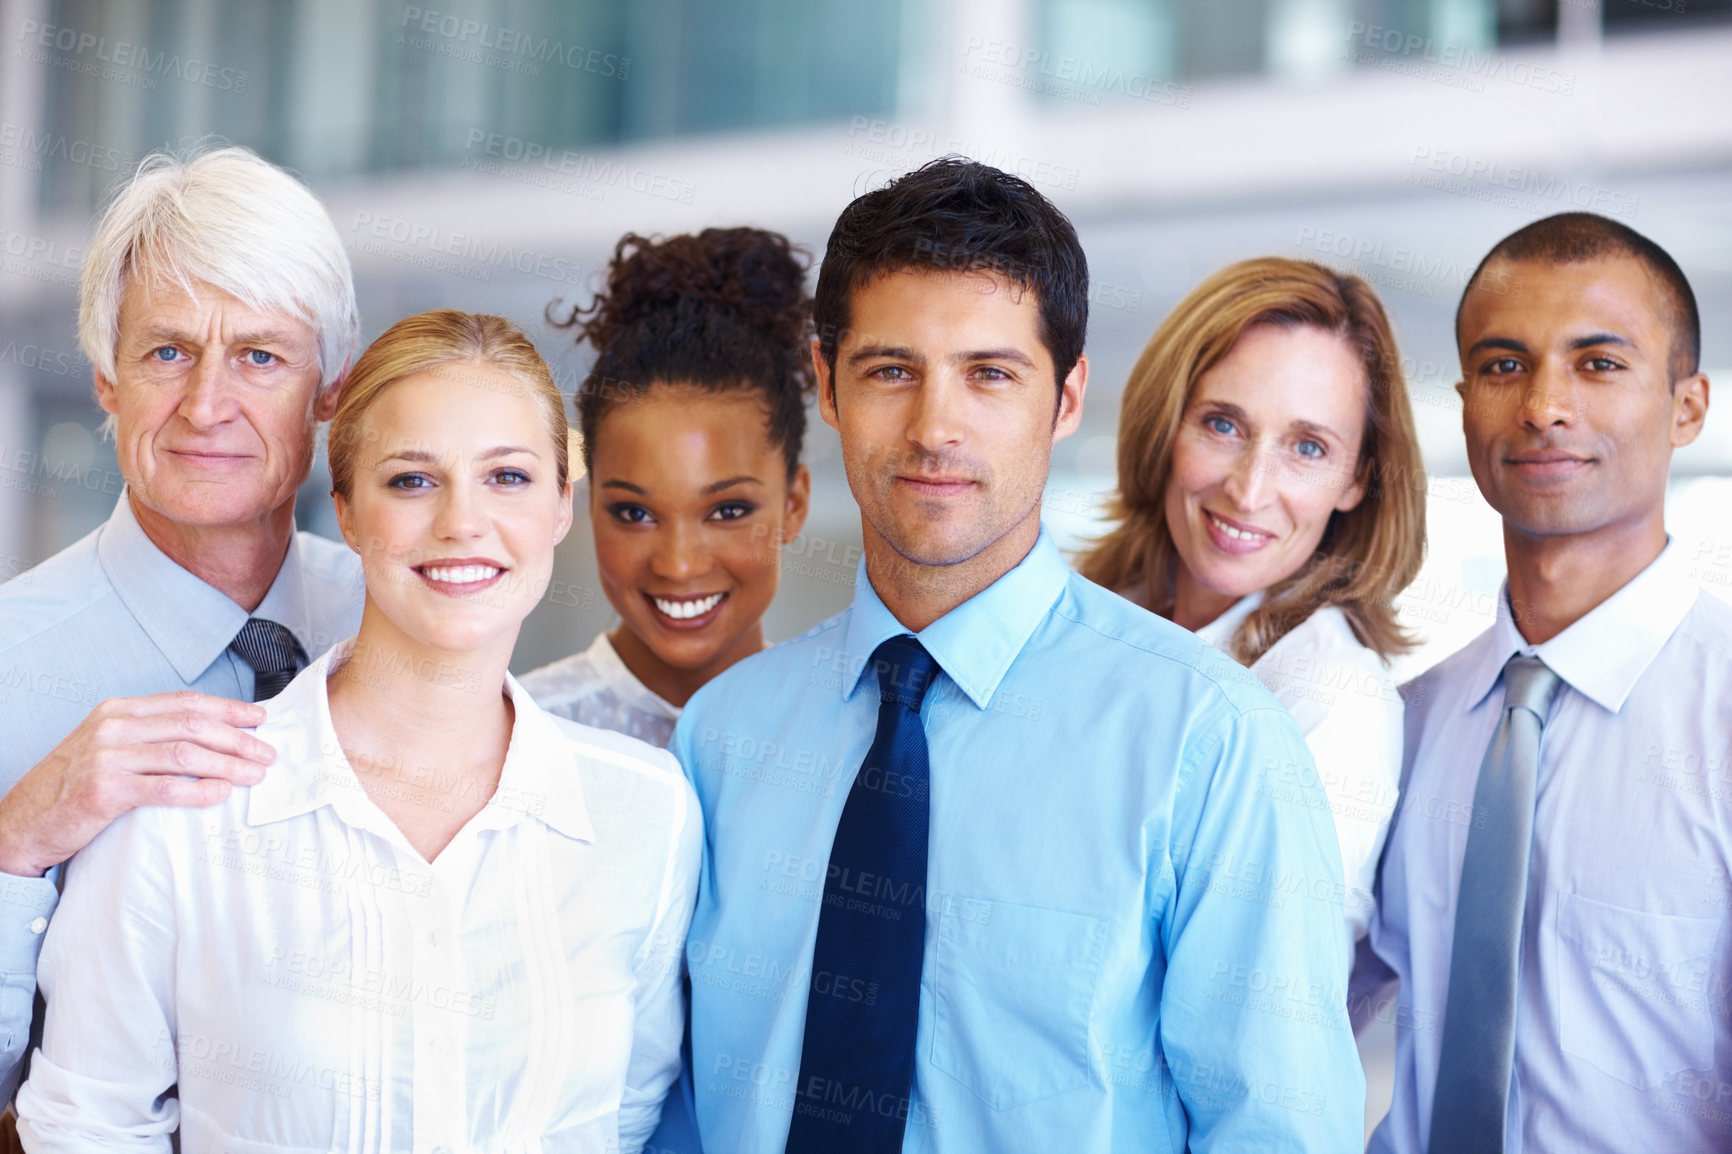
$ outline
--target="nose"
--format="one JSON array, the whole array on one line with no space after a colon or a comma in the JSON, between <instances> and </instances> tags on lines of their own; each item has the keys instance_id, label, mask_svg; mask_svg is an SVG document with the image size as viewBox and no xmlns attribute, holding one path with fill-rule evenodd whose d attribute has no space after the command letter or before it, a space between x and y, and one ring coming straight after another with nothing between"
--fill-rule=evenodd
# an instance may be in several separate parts
<instances>
[{"instance_id":1,"label":"nose","mask_svg":"<svg viewBox=\"0 0 1732 1154\"><path fill-rule=\"evenodd\" d=\"M928 454L937 454L960 442L963 423L964 383L945 374L935 374L928 377L913 391L911 399L912 406L906 432L907 439Z\"/></svg>"},{"instance_id":2,"label":"nose","mask_svg":"<svg viewBox=\"0 0 1732 1154\"><path fill-rule=\"evenodd\" d=\"M202 432L234 418L236 412L231 380L236 374L220 355L201 354L183 380L183 391L178 413L189 424Z\"/></svg>"},{"instance_id":3,"label":"nose","mask_svg":"<svg viewBox=\"0 0 1732 1154\"><path fill-rule=\"evenodd\" d=\"M650 559L650 570L659 578L675 582L686 581L704 574L710 569L713 560L701 530L681 519L674 519L658 533L655 548Z\"/></svg>"},{"instance_id":4,"label":"nose","mask_svg":"<svg viewBox=\"0 0 1732 1154\"><path fill-rule=\"evenodd\" d=\"M433 529L438 539L454 541L474 539L486 535L487 521L482 501L481 482L458 476L448 481L440 491Z\"/></svg>"},{"instance_id":5,"label":"nose","mask_svg":"<svg viewBox=\"0 0 1732 1154\"><path fill-rule=\"evenodd\" d=\"M1274 482L1272 471L1275 466L1273 452L1260 445L1251 445L1238 455L1223 485L1223 491L1238 511L1251 512L1263 507Z\"/></svg>"},{"instance_id":6,"label":"nose","mask_svg":"<svg viewBox=\"0 0 1732 1154\"><path fill-rule=\"evenodd\" d=\"M1538 430L1572 423L1576 414L1573 389L1565 369L1548 358L1542 360L1530 377L1523 396L1520 416L1523 424Z\"/></svg>"}]
</instances>

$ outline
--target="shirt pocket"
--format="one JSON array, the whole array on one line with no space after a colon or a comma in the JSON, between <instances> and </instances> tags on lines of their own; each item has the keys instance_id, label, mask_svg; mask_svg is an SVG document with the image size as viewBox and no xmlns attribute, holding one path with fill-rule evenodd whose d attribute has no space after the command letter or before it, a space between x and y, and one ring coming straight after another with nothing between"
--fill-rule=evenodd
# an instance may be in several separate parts
<instances>
[{"instance_id":1,"label":"shirt pocket","mask_svg":"<svg viewBox=\"0 0 1732 1154\"><path fill-rule=\"evenodd\" d=\"M1716 942L1724 925L1720 919L1660 914L1614 906L1575 894L1564 894L1559 907L1559 1021L1561 1049L1606 1074L1642 1090L1652 1089L1684 1070L1705 1071L1713 1067L1717 1027L1709 986Z\"/></svg>"},{"instance_id":2,"label":"shirt pocket","mask_svg":"<svg viewBox=\"0 0 1732 1154\"><path fill-rule=\"evenodd\" d=\"M1097 984L1105 948L1106 923L1091 916L1003 902L967 902L940 916L934 962L935 1022L932 1063L996 1109L1006 1110L1089 1085L1092 1078L1089 1038Z\"/></svg>"}]
</instances>

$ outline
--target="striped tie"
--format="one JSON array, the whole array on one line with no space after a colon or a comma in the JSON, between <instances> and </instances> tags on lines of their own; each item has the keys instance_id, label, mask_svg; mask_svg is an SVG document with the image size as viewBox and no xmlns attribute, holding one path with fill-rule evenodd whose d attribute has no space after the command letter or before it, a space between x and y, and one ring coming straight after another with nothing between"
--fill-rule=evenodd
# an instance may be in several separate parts
<instances>
[{"instance_id":1,"label":"striped tie","mask_svg":"<svg viewBox=\"0 0 1732 1154\"><path fill-rule=\"evenodd\" d=\"M308 662L306 652L288 628L278 623L260 618L249 618L228 647L255 672L254 701L264 701L279 694Z\"/></svg>"}]
</instances>

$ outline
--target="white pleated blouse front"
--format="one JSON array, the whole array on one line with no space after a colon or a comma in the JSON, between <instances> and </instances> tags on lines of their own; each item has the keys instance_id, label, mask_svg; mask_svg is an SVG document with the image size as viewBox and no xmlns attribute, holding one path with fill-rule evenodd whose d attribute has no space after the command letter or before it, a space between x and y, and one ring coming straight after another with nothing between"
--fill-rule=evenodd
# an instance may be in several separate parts
<instances>
[{"instance_id":1,"label":"white pleated blouse front","mask_svg":"<svg viewBox=\"0 0 1732 1154\"><path fill-rule=\"evenodd\" d=\"M178 1122L182 1151L637 1151L654 1128L662 1098L678 1072L683 1013L678 964L695 893L702 823L693 794L669 754L628 738L575 726L542 713L514 680L507 683L517 714L497 792L429 865L365 793L331 729L325 678L346 645L310 665L278 699L257 734L279 752L264 782L209 810L140 809L116 822L71 863L65 895L44 946L39 977L50 1008L43 1042L17 1106L31 1150L165 1149ZM415 790L434 805L461 787L435 769L396 768L381 788Z\"/></svg>"}]
</instances>

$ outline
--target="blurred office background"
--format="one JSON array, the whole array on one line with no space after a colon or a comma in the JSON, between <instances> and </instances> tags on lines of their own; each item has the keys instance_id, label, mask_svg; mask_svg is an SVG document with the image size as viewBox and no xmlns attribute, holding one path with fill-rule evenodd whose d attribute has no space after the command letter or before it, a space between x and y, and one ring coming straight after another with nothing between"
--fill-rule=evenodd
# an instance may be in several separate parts
<instances>
[{"instance_id":1,"label":"blurred office background","mask_svg":"<svg viewBox=\"0 0 1732 1154\"><path fill-rule=\"evenodd\" d=\"M1692 280L1703 308L1705 367L1725 386L1732 370L1732 0L423 0L0 0L0 581L92 530L111 510L120 486L74 333L76 277L91 219L107 190L148 152L213 136L249 146L302 175L327 202L353 258L367 338L404 314L440 305L507 314L529 328L570 392L588 360L547 318L550 303L585 301L617 237L747 222L783 230L819 255L833 217L852 196L941 153L962 152L1026 176L1071 215L1088 250L1094 282L1085 427L1057 449L1046 508L1049 525L1072 546L1093 530L1112 477L1118 398L1127 369L1161 317L1198 278L1232 259L1271 253L1320 260L1369 278L1396 318L1430 473L1430 560L1403 608L1428 641L1404 671L1430 664L1488 625L1502 571L1498 522L1474 489L1461 448L1451 316L1465 278L1490 244L1530 219L1577 207L1619 217L1671 250ZM767 625L773 638L792 635L844 605L851 594L860 534L832 433L814 419L808 454L816 485L808 531L785 551L784 588ZM1713 412L1703 442L1677 455L1669 519L1704 584L1724 595L1732 585L1732 414ZM611 621L584 531L564 546L555 585L522 637L518 668L576 650ZM303 491L303 523L331 531L322 475Z\"/></svg>"}]
</instances>

